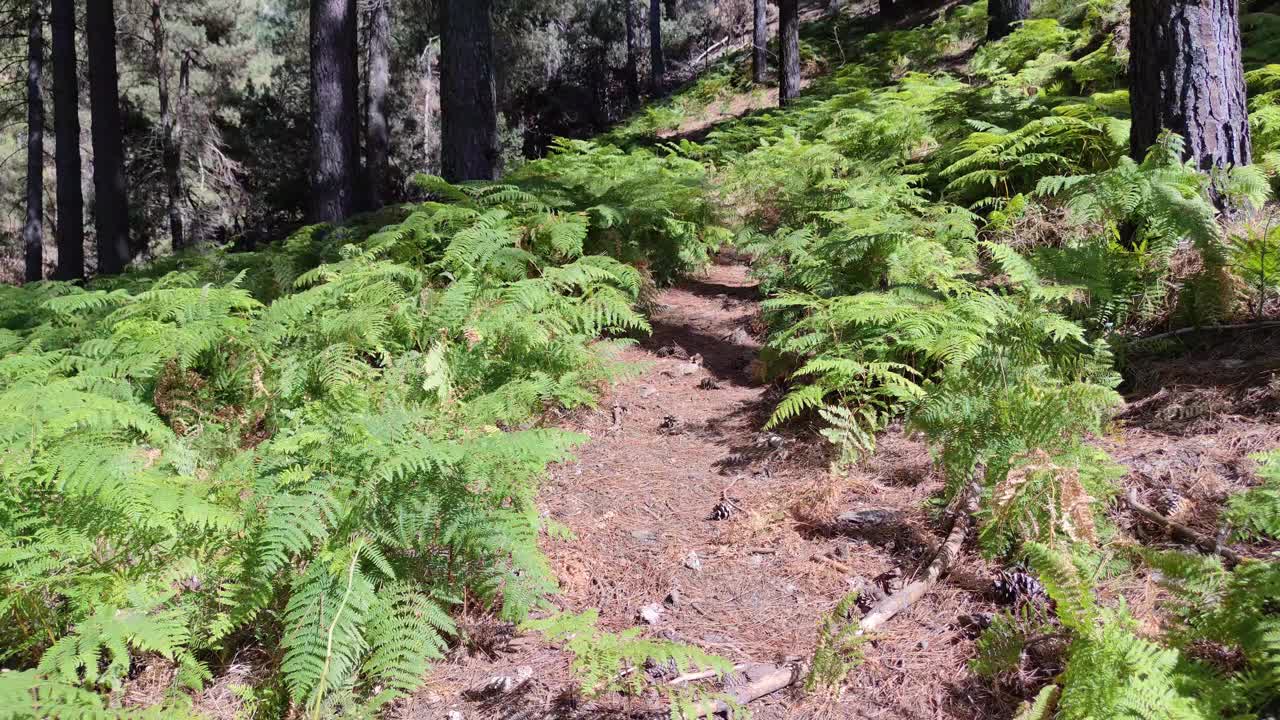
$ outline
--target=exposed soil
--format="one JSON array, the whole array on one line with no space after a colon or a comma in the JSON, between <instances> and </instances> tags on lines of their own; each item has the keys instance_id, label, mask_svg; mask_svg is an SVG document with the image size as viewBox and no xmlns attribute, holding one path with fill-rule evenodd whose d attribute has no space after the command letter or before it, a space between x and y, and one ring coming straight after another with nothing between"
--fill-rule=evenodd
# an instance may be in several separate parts
<instances>
[{"instance_id":1,"label":"exposed soil","mask_svg":"<svg viewBox=\"0 0 1280 720\"><path fill-rule=\"evenodd\" d=\"M556 468L540 500L546 516L572 531L573 539L543 541L562 585L558 602L568 611L599 610L603 627L615 631L639 625L651 636L687 642L737 662L768 662L811 655L820 619L861 581L896 588L928 558L926 550L944 534L933 523L924 503L941 488L923 444L895 432L886 435L875 458L858 472L836 476L824 445L760 431L776 397L752 379L758 304L745 267L725 258L704 275L659 293L652 337L624 354L624 360L644 368L639 375L613 386L597 410L574 416L564 427L590 435L576 462ZM959 617L991 608L986 596L991 580L982 562L969 558L927 599L891 622L889 631L866 648L866 661L853 675L843 698L780 693L751 705L755 718L829 717L958 718L993 717L1003 703L967 680L963 668L973 641L959 625ZM510 638L508 629L478 618L471 632L491 637L436 667L425 688L395 711L399 718L442 718L455 709L466 718L596 717L633 713L653 706L649 699L574 700L566 655L535 637ZM859 528L839 526L834 519L841 511L884 509L884 521ZM495 676L524 680L506 694L482 692ZM655 624L646 624L638 612L654 602L664 609ZM719 504L729 517L712 519Z\"/></svg>"},{"instance_id":2,"label":"exposed soil","mask_svg":"<svg viewBox=\"0 0 1280 720\"><path fill-rule=\"evenodd\" d=\"M869 583L893 591L917 573L944 533L931 502L942 486L924 443L896 429L884 434L875 454L851 473L832 473L827 448L810 440L812 428L796 428L796 436L760 432L777 396L753 379L753 360L759 347L757 297L744 265L724 257L705 274L658 293L653 336L623 354L640 372L609 389L598 409L569 417L562 426L591 436L575 461L556 468L539 501L547 517L572 531L572 539L543 541L562 586L557 601L565 611L598 610L606 630L643 626L645 635L687 642L737 662L773 662L812 656L819 623L846 594ZM1280 343L1275 332L1209 339L1171 359L1129 359L1138 372L1112 432L1097 442L1130 471L1126 479L1156 508L1212 536L1224 497L1256 482L1250 454L1280 445ZM941 584L915 606L893 619L865 649L865 660L849 677L844 692L778 692L749 706L754 718L1006 718L1037 684L1031 675L997 688L969 673L975 634L968 619L999 610L991 587L996 570L969 548ZM637 717L663 708L652 698L583 698L575 693L567 653L488 618L470 618L470 641L434 669L426 687L391 713L401 718L547 718ZM1125 596L1138 619L1154 630L1163 593L1141 570L1099 589L1106 597ZM1172 545L1161 533L1113 507L1119 527L1146 544ZM882 519L856 527L835 521L838 513L871 509ZM641 619L641 609L654 603L663 610L653 623ZM1055 658L1048 657L1027 672L1052 673ZM1237 548L1255 556L1274 548ZM718 504L729 516L714 520Z\"/></svg>"}]
</instances>

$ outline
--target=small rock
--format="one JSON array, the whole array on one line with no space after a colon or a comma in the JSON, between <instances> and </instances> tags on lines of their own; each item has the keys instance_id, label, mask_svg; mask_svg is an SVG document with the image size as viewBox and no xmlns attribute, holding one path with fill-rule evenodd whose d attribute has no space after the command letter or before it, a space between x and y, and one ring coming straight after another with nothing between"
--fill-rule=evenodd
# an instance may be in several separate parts
<instances>
[{"instance_id":1,"label":"small rock","mask_svg":"<svg viewBox=\"0 0 1280 720\"><path fill-rule=\"evenodd\" d=\"M686 568L696 571L700 571L702 567L701 561L698 555L695 551L690 551L684 559L683 563Z\"/></svg>"},{"instance_id":2,"label":"small rock","mask_svg":"<svg viewBox=\"0 0 1280 720\"><path fill-rule=\"evenodd\" d=\"M689 360L690 364L701 366L704 364L704 360L703 356L699 352L690 357Z\"/></svg>"},{"instance_id":3,"label":"small rock","mask_svg":"<svg viewBox=\"0 0 1280 720\"><path fill-rule=\"evenodd\" d=\"M673 588L664 599L663 604L669 607L674 607L678 605L681 598L681 594L678 588Z\"/></svg>"},{"instance_id":4,"label":"small rock","mask_svg":"<svg viewBox=\"0 0 1280 720\"><path fill-rule=\"evenodd\" d=\"M648 529L637 529L630 533L633 538L641 542L652 543L657 541L657 534L655 531Z\"/></svg>"},{"instance_id":5,"label":"small rock","mask_svg":"<svg viewBox=\"0 0 1280 720\"><path fill-rule=\"evenodd\" d=\"M656 625L660 620L664 612L663 606L658 603L652 603L641 608L638 614L641 620L650 625Z\"/></svg>"},{"instance_id":6,"label":"small rock","mask_svg":"<svg viewBox=\"0 0 1280 720\"><path fill-rule=\"evenodd\" d=\"M738 328L723 338L727 342L738 345L749 346L754 344L754 341L750 334L743 328Z\"/></svg>"},{"instance_id":7,"label":"small rock","mask_svg":"<svg viewBox=\"0 0 1280 720\"><path fill-rule=\"evenodd\" d=\"M446 720L464 720L464 716L462 712L458 710L448 710L445 716Z\"/></svg>"},{"instance_id":8,"label":"small rock","mask_svg":"<svg viewBox=\"0 0 1280 720\"><path fill-rule=\"evenodd\" d=\"M651 397L658 393L657 389L652 386L645 385L641 387L639 394L642 399Z\"/></svg>"},{"instance_id":9,"label":"small rock","mask_svg":"<svg viewBox=\"0 0 1280 720\"><path fill-rule=\"evenodd\" d=\"M681 364L678 368L679 375L688 376L697 373L702 367L698 364L690 362Z\"/></svg>"},{"instance_id":10,"label":"small rock","mask_svg":"<svg viewBox=\"0 0 1280 720\"><path fill-rule=\"evenodd\" d=\"M917 644L917 648L921 650L927 650L929 645L928 640L926 639L921 639Z\"/></svg>"}]
</instances>

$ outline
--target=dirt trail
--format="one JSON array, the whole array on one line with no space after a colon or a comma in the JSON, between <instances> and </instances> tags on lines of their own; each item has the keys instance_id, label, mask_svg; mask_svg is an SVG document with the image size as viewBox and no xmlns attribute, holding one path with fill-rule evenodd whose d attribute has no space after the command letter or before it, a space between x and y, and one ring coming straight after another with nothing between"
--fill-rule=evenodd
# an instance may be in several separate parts
<instances>
[{"instance_id":1,"label":"dirt trail","mask_svg":"<svg viewBox=\"0 0 1280 720\"><path fill-rule=\"evenodd\" d=\"M812 654L820 619L861 579L896 584L916 570L940 532L929 525L924 503L939 487L922 444L888 433L874 461L843 480L829 474L827 450L818 443L759 431L776 399L750 375L760 344L752 332L760 312L755 288L742 264L722 259L704 274L658 294L652 336L624 353L622 360L642 367L640 374L616 383L596 410L572 415L562 426L591 436L573 462L555 469L539 500L545 515L573 532L573 538L542 543L562 584L556 600L566 611L598 610L606 630L645 626L649 635L690 643L738 662L769 662ZM971 639L956 627L956 617L973 610L974 594L959 588L990 585L981 568L960 568L923 602L894 621L892 631L866 648L867 659L842 699L781 693L751 705L754 718L829 717L990 717L990 699L951 672L971 653ZM534 637L511 638L508 628L477 619L469 648L434 669L427 686L394 714L403 718L504 718L596 718L641 710L645 700L580 701L570 693L569 656ZM839 511L884 509L884 521L864 528L837 527L832 521ZM505 693L483 690L494 679L509 678ZM661 610L646 621L640 613L647 605Z\"/></svg>"}]
</instances>

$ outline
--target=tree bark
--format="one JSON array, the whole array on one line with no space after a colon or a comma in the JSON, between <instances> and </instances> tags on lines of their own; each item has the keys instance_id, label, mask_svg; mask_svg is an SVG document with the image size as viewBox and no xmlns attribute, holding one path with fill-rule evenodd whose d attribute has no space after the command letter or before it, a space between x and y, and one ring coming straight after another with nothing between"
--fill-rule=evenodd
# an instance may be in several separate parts
<instances>
[{"instance_id":1,"label":"tree bark","mask_svg":"<svg viewBox=\"0 0 1280 720\"><path fill-rule=\"evenodd\" d=\"M388 111L390 80L391 33L391 0L374 0L369 4L368 41L366 68L366 112L365 135L367 204L370 209L381 208L387 201L390 143Z\"/></svg>"},{"instance_id":2,"label":"tree bark","mask_svg":"<svg viewBox=\"0 0 1280 720\"><path fill-rule=\"evenodd\" d=\"M628 107L635 107L639 102L639 89L636 32L634 0L622 0L624 5L624 11L626 55L625 79Z\"/></svg>"},{"instance_id":3,"label":"tree bark","mask_svg":"<svg viewBox=\"0 0 1280 720\"><path fill-rule=\"evenodd\" d=\"M98 256L98 273L112 274L121 272L133 257L135 248L130 243L128 198L116 59L116 26L113 0L94 0L87 3L86 28L89 69L95 199L94 211Z\"/></svg>"},{"instance_id":4,"label":"tree bark","mask_svg":"<svg viewBox=\"0 0 1280 720\"><path fill-rule=\"evenodd\" d=\"M655 93L660 92L663 86L663 79L666 73L662 41L661 18L661 0L650 0L649 23L651 59L651 85Z\"/></svg>"},{"instance_id":5,"label":"tree bark","mask_svg":"<svg viewBox=\"0 0 1280 720\"><path fill-rule=\"evenodd\" d=\"M442 170L445 178L452 182L496 179L501 163L497 124L497 110L491 11L491 0L444 0L441 70L442 146Z\"/></svg>"},{"instance_id":6,"label":"tree bark","mask_svg":"<svg viewBox=\"0 0 1280 720\"><path fill-rule=\"evenodd\" d=\"M25 280L31 282L43 279L43 172L44 168L43 147L44 106L41 85L43 62L43 24L40 2L33 0L29 12L27 96L28 122L28 132L26 186L26 215L23 232L25 265Z\"/></svg>"},{"instance_id":7,"label":"tree bark","mask_svg":"<svg viewBox=\"0 0 1280 720\"><path fill-rule=\"evenodd\" d=\"M181 149L176 118L171 106L171 71L165 26L162 11L162 0L152 0L151 9L152 40L154 57L153 66L157 84L161 133L162 165L166 188L167 211L172 247L175 252L184 248L186 244L182 211L183 193L181 175Z\"/></svg>"},{"instance_id":8,"label":"tree bark","mask_svg":"<svg viewBox=\"0 0 1280 720\"><path fill-rule=\"evenodd\" d=\"M53 277L59 280L75 280L84 278L84 223L81 172L78 72L75 38L75 0L53 0L51 17L54 111L56 146L57 266Z\"/></svg>"},{"instance_id":9,"label":"tree bark","mask_svg":"<svg viewBox=\"0 0 1280 720\"><path fill-rule=\"evenodd\" d=\"M786 106L799 94L801 79L799 51L799 21L797 0L779 0L780 20L780 37L781 59L779 99L781 105Z\"/></svg>"},{"instance_id":10,"label":"tree bark","mask_svg":"<svg viewBox=\"0 0 1280 720\"><path fill-rule=\"evenodd\" d=\"M314 222L339 222L351 216L357 207L355 181L359 168L357 130L358 105L357 96L357 21L355 0L310 0L310 72L312 125L310 218Z\"/></svg>"},{"instance_id":11,"label":"tree bark","mask_svg":"<svg viewBox=\"0 0 1280 720\"><path fill-rule=\"evenodd\" d=\"M1251 146L1241 52L1238 0L1131 0L1132 20L1130 74L1132 115L1131 154L1140 160L1165 130L1184 138L1184 156L1206 171L1251 163ZM1210 190L1215 203L1222 209L1226 202L1218 191Z\"/></svg>"},{"instance_id":12,"label":"tree bark","mask_svg":"<svg viewBox=\"0 0 1280 720\"><path fill-rule=\"evenodd\" d=\"M768 11L767 0L754 0L753 25L753 79L756 84L763 84L767 81L768 59L767 49L768 43Z\"/></svg>"},{"instance_id":13,"label":"tree bark","mask_svg":"<svg viewBox=\"0 0 1280 720\"><path fill-rule=\"evenodd\" d=\"M998 40L1012 33L1017 23L1027 20L1030 16L1031 0L988 0L988 22L987 39L991 41Z\"/></svg>"}]
</instances>

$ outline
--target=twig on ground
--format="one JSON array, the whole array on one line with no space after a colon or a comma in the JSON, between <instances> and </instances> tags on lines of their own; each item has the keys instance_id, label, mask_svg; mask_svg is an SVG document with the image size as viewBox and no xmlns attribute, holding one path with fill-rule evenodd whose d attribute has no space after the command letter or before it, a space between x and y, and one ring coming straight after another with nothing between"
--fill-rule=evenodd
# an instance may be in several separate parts
<instances>
[{"instance_id":1,"label":"twig on ground","mask_svg":"<svg viewBox=\"0 0 1280 720\"><path fill-rule=\"evenodd\" d=\"M890 619L922 598L949 569L953 561L959 554L969 526L977 495L971 488L959 504L953 525L944 543L928 566L921 578L910 583L897 592L879 602L864 615L860 623L859 634L873 632Z\"/></svg>"},{"instance_id":2,"label":"twig on ground","mask_svg":"<svg viewBox=\"0 0 1280 720\"><path fill-rule=\"evenodd\" d=\"M1139 515L1165 529L1173 538L1196 547L1207 554L1216 554L1220 556L1230 565L1237 565L1240 561L1240 556L1233 550L1224 546L1217 540L1210 540L1188 527L1172 520L1141 503L1138 498L1136 489L1131 488L1125 499L1126 504Z\"/></svg>"},{"instance_id":3,"label":"twig on ground","mask_svg":"<svg viewBox=\"0 0 1280 720\"><path fill-rule=\"evenodd\" d=\"M747 682L730 690L727 694L737 705L744 705L797 683L805 676L805 669L802 663L790 663L781 665L769 664L760 664L748 666L743 671ZM731 712L730 704L724 700L705 700L694 707L691 717L700 717Z\"/></svg>"}]
</instances>

